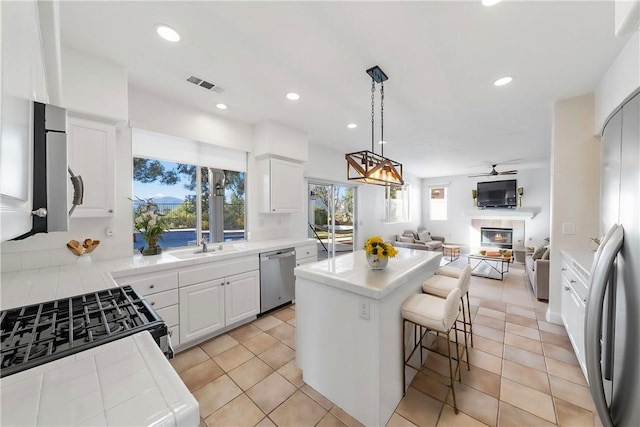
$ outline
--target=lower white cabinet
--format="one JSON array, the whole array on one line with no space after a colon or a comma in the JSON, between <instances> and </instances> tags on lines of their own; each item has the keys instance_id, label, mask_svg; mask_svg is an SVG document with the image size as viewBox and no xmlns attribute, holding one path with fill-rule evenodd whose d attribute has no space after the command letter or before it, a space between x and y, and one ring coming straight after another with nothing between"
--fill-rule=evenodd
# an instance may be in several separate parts
<instances>
[{"instance_id":1,"label":"lower white cabinet","mask_svg":"<svg viewBox=\"0 0 640 427\"><path fill-rule=\"evenodd\" d=\"M209 334L225 326L225 314L224 279L219 279L214 281L206 282L181 288L179 289L180 299L180 342L184 343Z\"/></svg>"},{"instance_id":2,"label":"lower white cabinet","mask_svg":"<svg viewBox=\"0 0 640 427\"><path fill-rule=\"evenodd\" d=\"M585 308L587 297L587 287L584 281L570 263L563 259L562 267L561 282L562 289L561 294L561 314L564 325L580 365L586 377L586 362L584 350L584 330Z\"/></svg>"},{"instance_id":3,"label":"lower white cabinet","mask_svg":"<svg viewBox=\"0 0 640 427\"><path fill-rule=\"evenodd\" d=\"M227 326L258 314L260 306L259 270L248 272L184 287L180 287L180 340L182 344L207 336Z\"/></svg>"},{"instance_id":4,"label":"lower white cabinet","mask_svg":"<svg viewBox=\"0 0 640 427\"><path fill-rule=\"evenodd\" d=\"M296 253L296 266L299 266L308 263L317 261L317 243L313 242L309 244L299 245L295 247Z\"/></svg>"},{"instance_id":5,"label":"lower white cabinet","mask_svg":"<svg viewBox=\"0 0 640 427\"><path fill-rule=\"evenodd\" d=\"M258 270L233 276L227 279L224 290L225 306L225 317L226 325L232 324L244 319L258 314L260 310L260 297L259 274Z\"/></svg>"}]
</instances>

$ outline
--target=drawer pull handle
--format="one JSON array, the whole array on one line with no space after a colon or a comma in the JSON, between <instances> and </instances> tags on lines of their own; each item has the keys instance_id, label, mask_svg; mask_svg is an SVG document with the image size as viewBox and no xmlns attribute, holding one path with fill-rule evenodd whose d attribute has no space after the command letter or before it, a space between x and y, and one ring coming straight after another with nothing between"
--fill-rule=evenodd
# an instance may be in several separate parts
<instances>
[{"instance_id":1,"label":"drawer pull handle","mask_svg":"<svg viewBox=\"0 0 640 427\"><path fill-rule=\"evenodd\" d=\"M576 283L576 281L572 279L571 281L570 279L570 283L573 283L571 284Z\"/></svg>"},{"instance_id":2,"label":"drawer pull handle","mask_svg":"<svg viewBox=\"0 0 640 427\"><path fill-rule=\"evenodd\" d=\"M156 286L153 284L152 284L150 285L150 289L152 289Z\"/></svg>"},{"instance_id":3,"label":"drawer pull handle","mask_svg":"<svg viewBox=\"0 0 640 427\"><path fill-rule=\"evenodd\" d=\"M153 307L155 305L155 301L153 301L150 303Z\"/></svg>"},{"instance_id":4,"label":"drawer pull handle","mask_svg":"<svg viewBox=\"0 0 640 427\"><path fill-rule=\"evenodd\" d=\"M570 289L570 287L566 286L564 286L565 291L569 291Z\"/></svg>"},{"instance_id":5,"label":"drawer pull handle","mask_svg":"<svg viewBox=\"0 0 640 427\"><path fill-rule=\"evenodd\" d=\"M586 303L587 302L587 298L585 298L587 297L583 298L583 302Z\"/></svg>"},{"instance_id":6,"label":"drawer pull handle","mask_svg":"<svg viewBox=\"0 0 640 427\"><path fill-rule=\"evenodd\" d=\"M563 267L561 270L562 271L566 271L567 269Z\"/></svg>"}]
</instances>

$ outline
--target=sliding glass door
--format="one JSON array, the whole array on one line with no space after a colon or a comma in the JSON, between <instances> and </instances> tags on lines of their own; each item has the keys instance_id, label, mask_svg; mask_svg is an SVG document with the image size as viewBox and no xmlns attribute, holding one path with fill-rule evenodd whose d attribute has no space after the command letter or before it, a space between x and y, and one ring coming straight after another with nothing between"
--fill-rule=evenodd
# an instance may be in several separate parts
<instances>
[{"instance_id":1,"label":"sliding glass door","mask_svg":"<svg viewBox=\"0 0 640 427\"><path fill-rule=\"evenodd\" d=\"M308 186L309 194L309 237L316 238L318 242L318 259L333 257L340 254L353 251L353 247L355 227L355 199L356 187L352 186L315 182L310 181Z\"/></svg>"}]
</instances>

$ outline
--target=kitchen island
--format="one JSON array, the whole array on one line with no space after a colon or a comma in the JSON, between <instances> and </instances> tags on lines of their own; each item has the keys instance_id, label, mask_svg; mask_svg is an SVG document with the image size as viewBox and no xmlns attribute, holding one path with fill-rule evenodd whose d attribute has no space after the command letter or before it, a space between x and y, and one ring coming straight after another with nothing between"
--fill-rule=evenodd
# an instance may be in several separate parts
<instances>
[{"instance_id":1,"label":"kitchen island","mask_svg":"<svg viewBox=\"0 0 640 427\"><path fill-rule=\"evenodd\" d=\"M403 396L402 383L402 328L401 305L411 294L421 292L421 285L438 267L443 253L398 248L398 255L390 260L386 269L374 271L368 267L364 250L301 266L295 269L296 279L296 362L303 372L303 380L365 425L385 425ZM415 375L415 371L407 370L407 376Z\"/></svg>"}]
</instances>

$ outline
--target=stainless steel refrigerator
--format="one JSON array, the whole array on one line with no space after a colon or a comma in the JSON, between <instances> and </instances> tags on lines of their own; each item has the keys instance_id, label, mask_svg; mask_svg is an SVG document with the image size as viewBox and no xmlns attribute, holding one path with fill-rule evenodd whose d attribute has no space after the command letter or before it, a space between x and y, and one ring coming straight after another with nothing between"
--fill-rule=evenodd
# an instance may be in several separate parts
<instances>
[{"instance_id":1,"label":"stainless steel refrigerator","mask_svg":"<svg viewBox=\"0 0 640 427\"><path fill-rule=\"evenodd\" d=\"M602 141L601 192L601 232L607 232L595 256L591 272L591 280L585 318L585 348L587 372L592 396L603 426L640 426L640 94L636 93L611 116L604 129Z\"/></svg>"}]
</instances>

